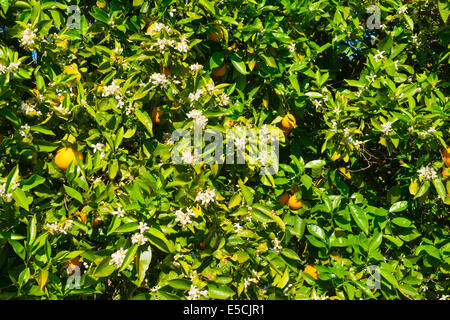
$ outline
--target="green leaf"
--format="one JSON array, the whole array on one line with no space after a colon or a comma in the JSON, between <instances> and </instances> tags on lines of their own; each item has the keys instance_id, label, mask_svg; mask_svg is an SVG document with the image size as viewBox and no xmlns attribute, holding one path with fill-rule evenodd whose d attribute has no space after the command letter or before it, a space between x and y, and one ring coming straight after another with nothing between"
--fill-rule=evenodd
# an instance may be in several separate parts
<instances>
[{"instance_id":1,"label":"green leaf","mask_svg":"<svg viewBox=\"0 0 450 320\"><path fill-rule=\"evenodd\" d=\"M445 24L447 20L450 13L450 5L448 1L444 0L438 0L438 6L441 17L444 22Z\"/></svg>"},{"instance_id":2,"label":"green leaf","mask_svg":"<svg viewBox=\"0 0 450 320\"><path fill-rule=\"evenodd\" d=\"M209 61L210 69L214 69L222 66L224 61L224 53L222 52L216 52L214 53L213 53Z\"/></svg>"},{"instance_id":3,"label":"green leaf","mask_svg":"<svg viewBox=\"0 0 450 320\"><path fill-rule=\"evenodd\" d=\"M444 185L441 180L442 179L436 178L438 179L433 179L433 184L437 192L442 200L444 201L446 197L446 189Z\"/></svg>"},{"instance_id":4,"label":"green leaf","mask_svg":"<svg viewBox=\"0 0 450 320\"><path fill-rule=\"evenodd\" d=\"M151 227L146 231L146 235L148 236L150 243L151 243L164 252L169 253L173 252L174 250L174 246L172 242L168 240L162 232L155 228Z\"/></svg>"},{"instance_id":5,"label":"green leaf","mask_svg":"<svg viewBox=\"0 0 450 320\"><path fill-rule=\"evenodd\" d=\"M42 133L48 135L56 136L55 135L51 130L44 126L40 125L35 125L30 127L30 130Z\"/></svg>"},{"instance_id":6,"label":"green leaf","mask_svg":"<svg viewBox=\"0 0 450 320\"><path fill-rule=\"evenodd\" d=\"M322 168L326 163L326 161L324 160L312 160L314 161L309 161L305 166L305 168L318 169Z\"/></svg>"},{"instance_id":7,"label":"green leaf","mask_svg":"<svg viewBox=\"0 0 450 320\"><path fill-rule=\"evenodd\" d=\"M351 214L354 220L360 229L367 235L369 231L369 226L368 219L364 211L357 205L350 203L352 204L349 204Z\"/></svg>"},{"instance_id":8,"label":"green leaf","mask_svg":"<svg viewBox=\"0 0 450 320\"><path fill-rule=\"evenodd\" d=\"M215 9L214 4L207 0L199 0L199 4L209 11L214 17L215 15Z\"/></svg>"},{"instance_id":9,"label":"green leaf","mask_svg":"<svg viewBox=\"0 0 450 320\"><path fill-rule=\"evenodd\" d=\"M389 212L393 213L394 212L398 212L402 211L406 209L408 205L408 202L406 201L400 201L395 203L390 207Z\"/></svg>"},{"instance_id":10,"label":"green leaf","mask_svg":"<svg viewBox=\"0 0 450 320\"><path fill-rule=\"evenodd\" d=\"M28 248L31 248L35 239L37 230L36 231L37 227L36 215L33 215L33 216L29 222L28 221L27 236L27 244Z\"/></svg>"},{"instance_id":11,"label":"green leaf","mask_svg":"<svg viewBox=\"0 0 450 320\"><path fill-rule=\"evenodd\" d=\"M239 179L238 183L239 185L245 200L246 201L248 205L252 205L254 196L253 197L253 193L249 190L251 190L250 188L244 185L241 179Z\"/></svg>"},{"instance_id":12,"label":"green leaf","mask_svg":"<svg viewBox=\"0 0 450 320\"><path fill-rule=\"evenodd\" d=\"M241 58L235 53L234 53L232 54L231 54L230 58L233 65L241 74L245 75L249 72L247 72L245 64Z\"/></svg>"},{"instance_id":13,"label":"green leaf","mask_svg":"<svg viewBox=\"0 0 450 320\"><path fill-rule=\"evenodd\" d=\"M149 245L145 248L146 247L141 247L138 251L137 262L138 282L138 286L140 286L145 278L147 270L148 270L152 257L152 250L150 245Z\"/></svg>"},{"instance_id":14,"label":"green leaf","mask_svg":"<svg viewBox=\"0 0 450 320\"><path fill-rule=\"evenodd\" d=\"M35 174L32 175L32 176L25 180L22 180L21 183L21 187L20 187L23 191L27 191L30 190L38 185L39 185L45 182L45 178Z\"/></svg>"},{"instance_id":15,"label":"green leaf","mask_svg":"<svg viewBox=\"0 0 450 320\"><path fill-rule=\"evenodd\" d=\"M417 193L414 198L415 199L423 196L428 190L430 186L430 182L428 181L426 181L419 189Z\"/></svg>"},{"instance_id":16,"label":"green leaf","mask_svg":"<svg viewBox=\"0 0 450 320\"><path fill-rule=\"evenodd\" d=\"M146 111L142 112L141 110L137 109L135 109L134 112L139 121L141 122L150 134L152 137L153 135L153 125L152 121L150 117Z\"/></svg>"},{"instance_id":17,"label":"green leaf","mask_svg":"<svg viewBox=\"0 0 450 320\"><path fill-rule=\"evenodd\" d=\"M236 294L232 289L225 285L220 285L208 284L208 293L209 298L214 299L227 299L235 295Z\"/></svg>"},{"instance_id":18,"label":"green leaf","mask_svg":"<svg viewBox=\"0 0 450 320\"><path fill-rule=\"evenodd\" d=\"M14 199L18 205L28 211L29 211L29 205L30 203L24 192L19 188L16 188L13 192L12 194ZM31 197L31 201L33 200Z\"/></svg>"},{"instance_id":19,"label":"green leaf","mask_svg":"<svg viewBox=\"0 0 450 320\"><path fill-rule=\"evenodd\" d=\"M134 244L128 249L123 262L119 270L119 272L125 270L127 267L133 260L137 252L138 246L138 244Z\"/></svg>"},{"instance_id":20,"label":"green leaf","mask_svg":"<svg viewBox=\"0 0 450 320\"><path fill-rule=\"evenodd\" d=\"M82 205L84 202L82 195L76 190L72 188L65 185L63 185L66 192L71 198L75 199L81 203Z\"/></svg>"},{"instance_id":21,"label":"green leaf","mask_svg":"<svg viewBox=\"0 0 450 320\"><path fill-rule=\"evenodd\" d=\"M313 235L322 240L325 242L326 242L326 235L323 229L317 225L309 224L307 226L308 231Z\"/></svg>"},{"instance_id":22,"label":"green leaf","mask_svg":"<svg viewBox=\"0 0 450 320\"><path fill-rule=\"evenodd\" d=\"M139 225L137 222L129 222L131 223L127 223L113 230L111 233L120 233L133 232L137 230Z\"/></svg>"},{"instance_id":23,"label":"green leaf","mask_svg":"<svg viewBox=\"0 0 450 320\"><path fill-rule=\"evenodd\" d=\"M8 10L10 2L8 1L10 0L0 0L0 5L4 13L6 14Z\"/></svg>"},{"instance_id":24,"label":"green leaf","mask_svg":"<svg viewBox=\"0 0 450 320\"><path fill-rule=\"evenodd\" d=\"M23 260L25 260L26 255L26 251L25 249L20 242L13 240L8 240L8 242L12 247L15 253Z\"/></svg>"},{"instance_id":25,"label":"green leaf","mask_svg":"<svg viewBox=\"0 0 450 320\"><path fill-rule=\"evenodd\" d=\"M399 216L400 217L395 217L390 221L394 224L401 227L406 228L412 227L413 225L412 221L409 219L408 218Z\"/></svg>"},{"instance_id":26,"label":"green leaf","mask_svg":"<svg viewBox=\"0 0 450 320\"><path fill-rule=\"evenodd\" d=\"M173 288L181 290L189 290L191 287L191 281L184 279L172 279L167 282L167 284Z\"/></svg>"},{"instance_id":27,"label":"green leaf","mask_svg":"<svg viewBox=\"0 0 450 320\"><path fill-rule=\"evenodd\" d=\"M292 250L287 248L283 248L281 251L281 254L290 259L296 260L300 261L301 260L296 252Z\"/></svg>"},{"instance_id":28,"label":"green leaf","mask_svg":"<svg viewBox=\"0 0 450 320\"><path fill-rule=\"evenodd\" d=\"M110 260L110 257L106 257L108 258L103 259L99 265L98 265L93 274L93 276L98 278L105 277L109 276L111 274L116 270L116 266L115 265L111 265L109 264Z\"/></svg>"}]
</instances>

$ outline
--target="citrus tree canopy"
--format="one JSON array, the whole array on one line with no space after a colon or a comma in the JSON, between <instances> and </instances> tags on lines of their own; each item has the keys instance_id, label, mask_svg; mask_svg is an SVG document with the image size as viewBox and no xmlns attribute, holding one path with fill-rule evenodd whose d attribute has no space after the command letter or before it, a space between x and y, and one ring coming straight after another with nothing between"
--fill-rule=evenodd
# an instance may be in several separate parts
<instances>
[{"instance_id":1,"label":"citrus tree canopy","mask_svg":"<svg viewBox=\"0 0 450 320\"><path fill-rule=\"evenodd\" d=\"M447 1L273 0L110 0L0 0L0 299L358 299L448 299L450 262L449 213L450 200L449 91L450 29L448 23L450 7ZM258 132L258 141L276 147L274 154L251 142L251 132ZM200 144L190 143L199 131Z\"/></svg>"}]
</instances>

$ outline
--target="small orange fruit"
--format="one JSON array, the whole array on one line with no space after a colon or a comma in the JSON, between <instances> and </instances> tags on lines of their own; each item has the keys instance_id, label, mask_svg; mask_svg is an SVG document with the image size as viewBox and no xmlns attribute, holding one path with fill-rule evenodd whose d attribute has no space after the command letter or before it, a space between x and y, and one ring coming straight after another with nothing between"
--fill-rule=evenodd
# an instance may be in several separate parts
<instances>
[{"instance_id":1,"label":"small orange fruit","mask_svg":"<svg viewBox=\"0 0 450 320\"><path fill-rule=\"evenodd\" d=\"M450 147L446 147L448 148L444 149L443 154L443 159L447 166L450 166Z\"/></svg>"},{"instance_id":2,"label":"small orange fruit","mask_svg":"<svg viewBox=\"0 0 450 320\"><path fill-rule=\"evenodd\" d=\"M297 196L295 194L291 196L290 197L288 203L291 209L296 210L300 209L302 206L302 202L301 200L297 200Z\"/></svg>"},{"instance_id":3,"label":"small orange fruit","mask_svg":"<svg viewBox=\"0 0 450 320\"><path fill-rule=\"evenodd\" d=\"M442 174L444 179L448 179L450 176L450 172L449 168L443 168Z\"/></svg>"},{"instance_id":4,"label":"small orange fruit","mask_svg":"<svg viewBox=\"0 0 450 320\"><path fill-rule=\"evenodd\" d=\"M227 68L225 64L223 66L218 68L214 69L212 73L213 77L218 78L219 78L225 75L225 74L227 70Z\"/></svg>"},{"instance_id":5,"label":"small orange fruit","mask_svg":"<svg viewBox=\"0 0 450 320\"><path fill-rule=\"evenodd\" d=\"M281 127L284 131L286 136L289 131L290 133L290 130L296 127L296 120L294 116L292 114L288 113L283 117L283 118L281 122Z\"/></svg>"},{"instance_id":6,"label":"small orange fruit","mask_svg":"<svg viewBox=\"0 0 450 320\"><path fill-rule=\"evenodd\" d=\"M310 275L316 280L318 279L318 273L316 269L312 265L308 265L304 270L304 272Z\"/></svg>"},{"instance_id":7,"label":"small orange fruit","mask_svg":"<svg viewBox=\"0 0 450 320\"><path fill-rule=\"evenodd\" d=\"M87 221L86 220L87 217L85 213L80 211L78 211L74 213L76 214L74 215L78 216L78 217L83 223Z\"/></svg>"},{"instance_id":8,"label":"small orange fruit","mask_svg":"<svg viewBox=\"0 0 450 320\"><path fill-rule=\"evenodd\" d=\"M78 164L76 157L76 156L82 161L83 161L83 157L82 153L71 148L69 148L63 147L58 150L54 159L55 163L63 170L66 170L73 160L74 164Z\"/></svg>"},{"instance_id":9,"label":"small orange fruit","mask_svg":"<svg viewBox=\"0 0 450 320\"><path fill-rule=\"evenodd\" d=\"M163 111L158 108L160 107L155 107L152 111L151 116L153 123L154 123L158 125L163 124L163 122L160 118L163 113Z\"/></svg>"},{"instance_id":10,"label":"small orange fruit","mask_svg":"<svg viewBox=\"0 0 450 320\"><path fill-rule=\"evenodd\" d=\"M285 205L288 204L290 197L289 193L287 192L284 193L284 194L280 196L279 200L279 204Z\"/></svg>"},{"instance_id":11,"label":"small orange fruit","mask_svg":"<svg viewBox=\"0 0 450 320\"><path fill-rule=\"evenodd\" d=\"M211 27L218 31L209 31L208 35L210 40L217 42L221 40L223 36L223 32L219 25L215 25Z\"/></svg>"}]
</instances>

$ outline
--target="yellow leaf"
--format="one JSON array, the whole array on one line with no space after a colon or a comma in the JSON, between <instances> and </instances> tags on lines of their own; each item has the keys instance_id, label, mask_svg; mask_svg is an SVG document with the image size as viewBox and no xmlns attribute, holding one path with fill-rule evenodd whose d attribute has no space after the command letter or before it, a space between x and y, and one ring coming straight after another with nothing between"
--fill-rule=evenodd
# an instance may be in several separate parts
<instances>
[{"instance_id":1,"label":"yellow leaf","mask_svg":"<svg viewBox=\"0 0 450 320\"><path fill-rule=\"evenodd\" d=\"M334 151L333 155L332 156L332 160L334 161L338 160L341 156L341 155L338 151Z\"/></svg>"},{"instance_id":2,"label":"yellow leaf","mask_svg":"<svg viewBox=\"0 0 450 320\"><path fill-rule=\"evenodd\" d=\"M339 171L345 176L349 179L351 179L351 175L349 171L348 173L346 170L346 168L342 167L338 169L340 170Z\"/></svg>"},{"instance_id":3,"label":"yellow leaf","mask_svg":"<svg viewBox=\"0 0 450 320\"><path fill-rule=\"evenodd\" d=\"M200 206L198 205L195 207L193 207L193 211L195 215L196 218L201 215L202 215L202 210Z\"/></svg>"},{"instance_id":4,"label":"yellow leaf","mask_svg":"<svg viewBox=\"0 0 450 320\"><path fill-rule=\"evenodd\" d=\"M42 290L46 283L48 278L48 271L46 270L41 270L38 282L40 290Z\"/></svg>"},{"instance_id":5,"label":"yellow leaf","mask_svg":"<svg viewBox=\"0 0 450 320\"><path fill-rule=\"evenodd\" d=\"M269 102L269 96L268 91L266 91L263 98L263 104L266 109L268 108Z\"/></svg>"},{"instance_id":6,"label":"yellow leaf","mask_svg":"<svg viewBox=\"0 0 450 320\"><path fill-rule=\"evenodd\" d=\"M415 195L417 193L419 186L417 179L412 179L411 177L411 182L409 188L409 190L410 194Z\"/></svg>"},{"instance_id":7,"label":"yellow leaf","mask_svg":"<svg viewBox=\"0 0 450 320\"><path fill-rule=\"evenodd\" d=\"M248 61L248 64L250 71L254 71L253 70L256 64L256 60L254 59L250 59L252 60Z\"/></svg>"},{"instance_id":8,"label":"yellow leaf","mask_svg":"<svg viewBox=\"0 0 450 320\"><path fill-rule=\"evenodd\" d=\"M349 155L350 154L346 153L343 159L346 163L347 162L349 161Z\"/></svg>"},{"instance_id":9,"label":"yellow leaf","mask_svg":"<svg viewBox=\"0 0 450 320\"><path fill-rule=\"evenodd\" d=\"M380 137L379 143L386 147L387 147L387 143L385 137Z\"/></svg>"}]
</instances>

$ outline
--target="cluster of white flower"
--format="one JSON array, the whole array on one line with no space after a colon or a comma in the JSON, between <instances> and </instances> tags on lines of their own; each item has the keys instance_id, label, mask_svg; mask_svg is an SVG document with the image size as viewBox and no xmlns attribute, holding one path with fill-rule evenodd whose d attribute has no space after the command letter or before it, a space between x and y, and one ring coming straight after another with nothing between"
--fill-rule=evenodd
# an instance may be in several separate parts
<instances>
[{"instance_id":1,"label":"cluster of white flower","mask_svg":"<svg viewBox=\"0 0 450 320\"><path fill-rule=\"evenodd\" d=\"M296 44L293 42L292 42L288 45L289 51L289 52L294 53L296 48Z\"/></svg>"},{"instance_id":2,"label":"cluster of white flower","mask_svg":"<svg viewBox=\"0 0 450 320\"><path fill-rule=\"evenodd\" d=\"M58 223L56 222L51 224L47 224L46 227L52 234L57 233L67 234L67 232L71 229L73 224L73 220L66 220L65 223Z\"/></svg>"},{"instance_id":3,"label":"cluster of white flower","mask_svg":"<svg viewBox=\"0 0 450 320\"><path fill-rule=\"evenodd\" d=\"M199 154L198 153L196 149L192 155L190 148L186 148L182 153L181 159L182 163L187 164L196 165L194 164L199 164L201 159Z\"/></svg>"},{"instance_id":4,"label":"cluster of white flower","mask_svg":"<svg viewBox=\"0 0 450 320\"><path fill-rule=\"evenodd\" d=\"M382 131L384 135L388 135L391 130L392 130L392 123L388 121L385 123L381 124L381 131Z\"/></svg>"},{"instance_id":5,"label":"cluster of white flower","mask_svg":"<svg viewBox=\"0 0 450 320\"><path fill-rule=\"evenodd\" d=\"M272 241L274 246L273 246L272 250L277 253L281 252L280 251L283 247L281 245L281 241L277 238L276 238Z\"/></svg>"},{"instance_id":6,"label":"cluster of white flower","mask_svg":"<svg viewBox=\"0 0 450 320\"><path fill-rule=\"evenodd\" d=\"M0 199L4 199L8 201L11 201L12 199L12 192L6 193L6 185L4 184L0 184Z\"/></svg>"},{"instance_id":7,"label":"cluster of white flower","mask_svg":"<svg viewBox=\"0 0 450 320\"><path fill-rule=\"evenodd\" d=\"M175 212L176 218L176 222L179 222L183 225L181 226L186 226L186 225L191 223L191 217L194 216L192 209L188 208L186 208L186 213L185 213L180 209Z\"/></svg>"},{"instance_id":8,"label":"cluster of white flower","mask_svg":"<svg viewBox=\"0 0 450 320\"><path fill-rule=\"evenodd\" d=\"M402 14L406 13L408 9L406 5L401 6L398 10L398 14Z\"/></svg>"},{"instance_id":9,"label":"cluster of white flower","mask_svg":"<svg viewBox=\"0 0 450 320\"><path fill-rule=\"evenodd\" d=\"M28 124L24 124L26 125L21 126L18 132L19 132L19 134L25 138L32 140L33 138L31 133L30 132L30 128L31 128Z\"/></svg>"},{"instance_id":10,"label":"cluster of white flower","mask_svg":"<svg viewBox=\"0 0 450 320\"><path fill-rule=\"evenodd\" d=\"M220 106L224 106L228 105L230 100L229 96L225 93L222 93L219 97L220 100L219 103Z\"/></svg>"},{"instance_id":11,"label":"cluster of white flower","mask_svg":"<svg viewBox=\"0 0 450 320\"><path fill-rule=\"evenodd\" d=\"M121 90L120 86L117 85L115 81L114 81L110 84L112 85L106 86L103 89L103 91L102 96L105 97L113 96L117 99L119 100L121 97Z\"/></svg>"},{"instance_id":12,"label":"cluster of white flower","mask_svg":"<svg viewBox=\"0 0 450 320\"><path fill-rule=\"evenodd\" d=\"M240 233L238 232L242 231L242 226L237 222L233 224L235 234L236 233Z\"/></svg>"},{"instance_id":13,"label":"cluster of white flower","mask_svg":"<svg viewBox=\"0 0 450 320\"><path fill-rule=\"evenodd\" d=\"M188 39L183 37L179 43L178 43L176 47L179 52L182 52L187 53L189 50L188 43L190 42L187 40Z\"/></svg>"},{"instance_id":14,"label":"cluster of white flower","mask_svg":"<svg viewBox=\"0 0 450 320\"><path fill-rule=\"evenodd\" d=\"M157 86L161 86L164 88L166 88L169 84L170 86L170 81L165 74L159 73L153 73L150 77L150 82L153 84Z\"/></svg>"},{"instance_id":15,"label":"cluster of white flower","mask_svg":"<svg viewBox=\"0 0 450 320\"><path fill-rule=\"evenodd\" d=\"M264 124L259 130L259 142L263 143L267 143L275 141L276 137L277 139L277 134L274 127L270 126L271 125Z\"/></svg>"},{"instance_id":16,"label":"cluster of white flower","mask_svg":"<svg viewBox=\"0 0 450 320\"><path fill-rule=\"evenodd\" d=\"M148 240L147 236L146 238L142 233L135 233L134 235L133 233L131 240L133 245L134 244L138 243L138 246L144 245Z\"/></svg>"},{"instance_id":17,"label":"cluster of white flower","mask_svg":"<svg viewBox=\"0 0 450 320\"><path fill-rule=\"evenodd\" d=\"M155 33L160 32L164 29L168 32L166 33L171 33L172 31L172 29L170 27L165 25L161 23L155 22L147 29L146 34L147 35L152 34L150 33Z\"/></svg>"},{"instance_id":18,"label":"cluster of white flower","mask_svg":"<svg viewBox=\"0 0 450 320\"><path fill-rule=\"evenodd\" d=\"M140 232L141 233L143 233L150 228L148 226L145 222L139 222L139 224L138 228Z\"/></svg>"},{"instance_id":19,"label":"cluster of white flower","mask_svg":"<svg viewBox=\"0 0 450 320\"><path fill-rule=\"evenodd\" d=\"M105 156L105 152L103 151L104 145L105 144L99 143L95 144L91 144L91 146L94 150L93 149L94 153L99 152L100 154L100 159L103 159Z\"/></svg>"},{"instance_id":20,"label":"cluster of white flower","mask_svg":"<svg viewBox=\"0 0 450 320\"><path fill-rule=\"evenodd\" d=\"M111 214L113 215L117 215L119 217L124 217L125 212L121 206L117 206L119 207L117 209L112 211Z\"/></svg>"},{"instance_id":21,"label":"cluster of white flower","mask_svg":"<svg viewBox=\"0 0 450 320\"><path fill-rule=\"evenodd\" d=\"M203 65L197 63L193 63L195 64L190 65L190 70L193 71L198 71L203 69Z\"/></svg>"},{"instance_id":22,"label":"cluster of white flower","mask_svg":"<svg viewBox=\"0 0 450 320\"><path fill-rule=\"evenodd\" d=\"M213 203L217 201L217 196L215 193L215 189L211 189L207 188L204 192L198 192L198 193L195 199L196 202L201 202L202 205L207 205L212 202L214 202Z\"/></svg>"},{"instance_id":23,"label":"cluster of white flower","mask_svg":"<svg viewBox=\"0 0 450 320\"><path fill-rule=\"evenodd\" d=\"M424 131L418 132L418 136L422 139L424 139L428 137L430 135L436 132L436 129L434 127L430 127L427 131Z\"/></svg>"},{"instance_id":24,"label":"cluster of white flower","mask_svg":"<svg viewBox=\"0 0 450 320\"><path fill-rule=\"evenodd\" d=\"M68 107L64 107L63 104L64 103L59 103L58 105L53 108L62 115L66 115L71 113L71 112Z\"/></svg>"},{"instance_id":25,"label":"cluster of white flower","mask_svg":"<svg viewBox=\"0 0 450 320\"><path fill-rule=\"evenodd\" d=\"M374 82L377 76L378 75L374 74L371 73L368 77L371 82Z\"/></svg>"},{"instance_id":26,"label":"cluster of white flower","mask_svg":"<svg viewBox=\"0 0 450 320\"><path fill-rule=\"evenodd\" d=\"M236 146L237 150L241 151L244 150L246 142L246 129L241 126L235 126L231 131L235 146Z\"/></svg>"},{"instance_id":27,"label":"cluster of white flower","mask_svg":"<svg viewBox=\"0 0 450 320\"><path fill-rule=\"evenodd\" d=\"M173 260L173 265L177 266L178 268L180 265L181 264L177 261L182 258L183 258L183 255L179 253L175 254L175 255L173 259L174 261Z\"/></svg>"},{"instance_id":28,"label":"cluster of white flower","mask_svg":"<svg viewBox=\"0 0 450 320\"><path fill-rule=\"evenodd\" d=\"M175 40L171 40L163 38L160 38L159 40L158 38L156 43L151 45L150 48L152 49L156 47L163 55L165 53L166 47L176 47L176 43Z\"/></svg>"},{"instance_id":29,"label":"cluster of white flower","mask_svg":"<svg viewBox=\"0 0 450 320\"><path fill-rule=\"evenodd\" d=\"M346 142L351 145L355 146L359 146L363 143L359 140L354 140L353 136L351 135L350 130L349 128L345 128L344 131L344 137L346 138Z\"/></svg>"},{"instance_id":30,"label":"cluster of white flower","mask_svg":"<svg viewBox=\"0 0 450 320\"><path fill-rule=\"evenodd\" d=\"M269 151L265 150L259 151L257 158L257 162L260 167L270 167L272 163L272 155Z\"/></svg>"},{"instance_id":31,"label":"cluster of white flower","mask_svg":"<svg viewBox=\"0 0 450 320\"><path fill-rule=\"evenodd\" d=\"M244 281L244 288L246 289L252 282L256 284L260 283L259 282L259 280L255 278L245 278Z\"/></svg>"},{"instance_id":32,"label":"cluster of white flower","mask_svg":"<svg viewBox=\"0 0 450 320\"><path fill-rule=\"evenodd\" d=\"M208 291L206 290L201 290L196 287L193 285L191 285L191 287L188 293L187 300L197 300L201 298L201 296L207 297L208 295Z\"/></svg>"},{"instance_id":33,"label":"cluster of white flower","mask_svg":"<svg viewBox=\"0 0 450 320\"><path fill-rule=\"evenodd\" d=\"M194 129L204 129L206 126L208 122L208 118L206 118L201 110L191 110L187 115L188 118L192 118L194 123Z\"/></svg>"},{"instance_id":34,"label":"cluster of white flower","mask_svg":"<svg viewBox=\"0 0 450 320\"><path fill-rule=\"evenodd\" d=\"M427 166L422 166L418 171L419 177L428 181L432 180L437 178L438 176L434 168Z\"/></svg>"},{"instance_id":35,"label":"cluster of white flower","mask_svg":"<svg viewBox=\"0 0 450 320\"><path fill-rule=\"evenodd\" d=\"M32 104L32 100L30 99L26 101L22 101L22 103L19 109L19 110L27 116L29 116L33 115L37 113L35 109L35 105Z\"/></svg>"},{"instance_id":36,"label":"cluster of white flower","mask_svg":"<svg viewBox=\"0 0 450 320\"><path fill-rule=\"evenodd\" d=\"M22 37L20 41L22 46L27 47L32 47L35 43L36 35L37 29L32 30L31 27L31 25L28 25L28 28L23 31L21 35L22 35Z\"/></svg>"},{"instance_id":37,"label":"cluster of white flower","mask_svg":"<svg viewBox=\"0 0 450 320\"><path fill-rule=\"evenodd\" d=\"M123 262L125 257L127 253L128 249L126 249L120 248L120 249L111 255L111 259L109 263L111 265L115 264L117 269L118 268L123 264Z\"/></svg>"}]
</instances>

